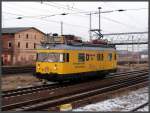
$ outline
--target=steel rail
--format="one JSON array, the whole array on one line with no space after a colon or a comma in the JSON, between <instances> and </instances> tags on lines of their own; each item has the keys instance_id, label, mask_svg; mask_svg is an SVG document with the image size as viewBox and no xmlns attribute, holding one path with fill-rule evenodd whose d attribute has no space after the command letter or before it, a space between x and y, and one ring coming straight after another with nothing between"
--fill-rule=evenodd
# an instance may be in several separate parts
<instances>
[{"instance_id":1,"label":"steel rail","mask_svg":"<svg viewBox=\"0 0 150 113\"><path fill-rule=\"evenodd\" d=\"M146 107L144 106L148 106L149 102L147 102L143 104L129 111L133 112L138 111L140 109Z\"/></svg>"},{"instance_id":2,"label":"steel rail","mask_svg":"<svg viewBox=\"0 0 150 113\"><path fill-rule=\"evenodd\" d=\"M6 97L18 95L32 93L30 92L34 92L42 90L58 88L59 86L59 84L57 83L53 83L55 84L48 84L37 86L28 87L17 89L10 90L6 91L2 91L2 97ZM126 74L130 74L128 73L132 74L143 71L148 71L146 70L140 70L136 71L131 71L127 72L117 73L110 74L111 76L105 78L113 77L117 77L117 75L121 76ZM70 85L69 83L68 85ZM65 86L67 86L66 84Z\"/></svg>"},{"instance_id":3,"label":"steel rail","mask_svg":"<svg viewBox=\"0 0 150 113\"><path fill-rule=\"evenodd\" d=\"M50 98L39 98L41 99L36 99L25 102L16 103L11 105L2 106L2 110L6 110L13 109L16 107L20 107L25 105L32 104L42 101L41 102L44 100L45 101ZM124 79L129 82L128 80L131 80L131 79L132 78L132 79L133 80L139 78L138 77L138 76L142 76L147 74L149 72L144 72L146 73L143 73L139 75L135 74L137 76L135 77L134 78L130 77L126 77L128 78ZM118 83L116 82L117 83L115 84L122 83L122 81L118 81ZM133 81L135 82L137 80ZM140 77L140 79L141 79L141 78ZM78 91L78 93L79 93L79 92Z\"/></svg>"},{"instance_id":4,"label":"steel rail","mask_svg":"<svg viewBox=\"0 0 150 113\"><path fill-rule=\"evenodd\" d=\"M49 89L55 88L59 86L59 84L57 83L53 83L55 84L46 84L38 86L28 87L17 89L5 91L2 91L2 97L8 97L18 95L25 94L37 91Z\"/></svg>"},{"instance_id":5,"label":"steel rail","mask_svg":"<svg viewBox=\"0 0 150 113\"><path fill-rule=\"evenodd\" d=\"M87 97L95 95L101 93L107 93L105 92L116 90L123 87L127 87L128 85L132 85L133 83L134 81L134 83L137 82L137 83L146 81L145 79L143 80L140 79L142 78L138 79L136 79L129 83L130 82L126 82L115 85L109 87L105 87L101 89L98 89L86 92L81 93L68 96L66 96L56 99L49 101L43 102L29 106L26 106L21 109L15 109L18 111L31 111L35 110L35 111L43 109L50 107L55 107L60 105L63 104L70 102L79 100L83 98L87 98ZM136 81L138 80L138 82Z\"/></svg>"}]
</instances>

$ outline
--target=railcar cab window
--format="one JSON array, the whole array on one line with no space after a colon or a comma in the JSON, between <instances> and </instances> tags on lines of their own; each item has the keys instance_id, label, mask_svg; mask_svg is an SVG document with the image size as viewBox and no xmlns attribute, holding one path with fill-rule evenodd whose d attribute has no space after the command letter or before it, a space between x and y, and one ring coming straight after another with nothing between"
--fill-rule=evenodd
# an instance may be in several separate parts
<instances>
[{"instance_id":1,"label":"railcar cab window","mask_svg":"<svg viewBox=\"0 0 150 113\"><path fill-rule=\"evenodd\" d=\"M111 61L112 59L112 53L109 53L108 56L108 60Z\"/></svg>"},{"instance_id":2,"label":"railcar cab window","mask_svg":"<svg viewBox=\"0 0 150 113\"><path fill-rule=\"evenodd\" d=\"M78 62L84 62L85 60L85 54L83 53L79 53L78 56Z\"/></svg>"},{"instance_id":3,"label":"railcar cab window","mask_svg":"<svg viewBox=\"0 0 150 113\"><path fill-rule=\"evenodd\" d=\"M37 61L42 62L64 62L64 58L63 55L64 57L63 53L38 53L37 58L38 56Z\"/></svg>"}]
</instances>

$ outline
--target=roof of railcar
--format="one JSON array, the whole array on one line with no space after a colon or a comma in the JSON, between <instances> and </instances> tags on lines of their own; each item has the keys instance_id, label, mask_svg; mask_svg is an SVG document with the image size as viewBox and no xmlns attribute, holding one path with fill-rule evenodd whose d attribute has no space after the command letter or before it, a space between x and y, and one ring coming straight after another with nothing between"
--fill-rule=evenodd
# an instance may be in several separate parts
<instances>
[{"instance_id":1,"label":"roof of railcar","mask_svg":"<svg viewBox=\"0 0 150 113\"><path fill-rule=\"evenodd\" d=\"M114 50L112 51L116 50L116 48L110 45L106 45L94 44L93 45L89 44L81 44L83 45L79 44L75 45L59 44L46 44L42 46L39 47L42 47L37 49L42 50L40 49L45 50Z\"/></svg>"}]
</instances>

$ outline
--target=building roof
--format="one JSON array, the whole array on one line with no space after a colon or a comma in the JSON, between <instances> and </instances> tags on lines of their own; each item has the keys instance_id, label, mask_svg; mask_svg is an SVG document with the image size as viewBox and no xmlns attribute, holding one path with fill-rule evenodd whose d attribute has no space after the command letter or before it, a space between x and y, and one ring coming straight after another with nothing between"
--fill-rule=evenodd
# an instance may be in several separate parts
<instances>
[{"instance_id":1,"label":"building roof","mask_svg":"<svg viewBox=\"0 0 150 113\"><path fill-rule=\"evenodd\" d=\"M14 33L12 34L23 31L30 29L34 29L44 34L45 36L45 33L34 27L13 27L11 28L2 28L2 33Z\"/></svg>"}]
</instances>

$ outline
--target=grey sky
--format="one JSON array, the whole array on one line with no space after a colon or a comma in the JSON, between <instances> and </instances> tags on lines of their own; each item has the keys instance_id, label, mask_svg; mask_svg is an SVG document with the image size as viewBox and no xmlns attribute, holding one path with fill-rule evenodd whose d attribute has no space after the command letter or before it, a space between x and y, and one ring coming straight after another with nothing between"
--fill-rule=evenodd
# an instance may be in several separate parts
<instances>
[{"instance_id":1,"label":"grey sky","mask_svg":"<svg viewBox=\"0 0 150 113\"><path fill-rule=\"evenodd\" d=\"M116 10L121 9L139 9L137 10L129 10L122 12L102 13L101 16L101 25L102 33L124 32L149 31L148 30L148 6L148 2L45 2L41 4L41 2L2 2L2 26L5 27L24 27L31 26L36 27L46 33L59 33L60 35L60 21L63 21L64 25L63 29L64 27L63 33L66 34L72 34L83 37L84 41L89 39L89 16L84 14L78 12L94 11L98 11L98 7L102 7L102 11ZM98 28L98 15L92 15L92 28ZM45 16L46 15L51 15L60 14L63 13L79 13L77 14L69 14L64 16L60 15L53 16L45 18L40 18ZM24 17L21 19L15 19L18 17ZM147 8L147 9L140 9L142 8Z\"/></svg>"}]
</instances>

